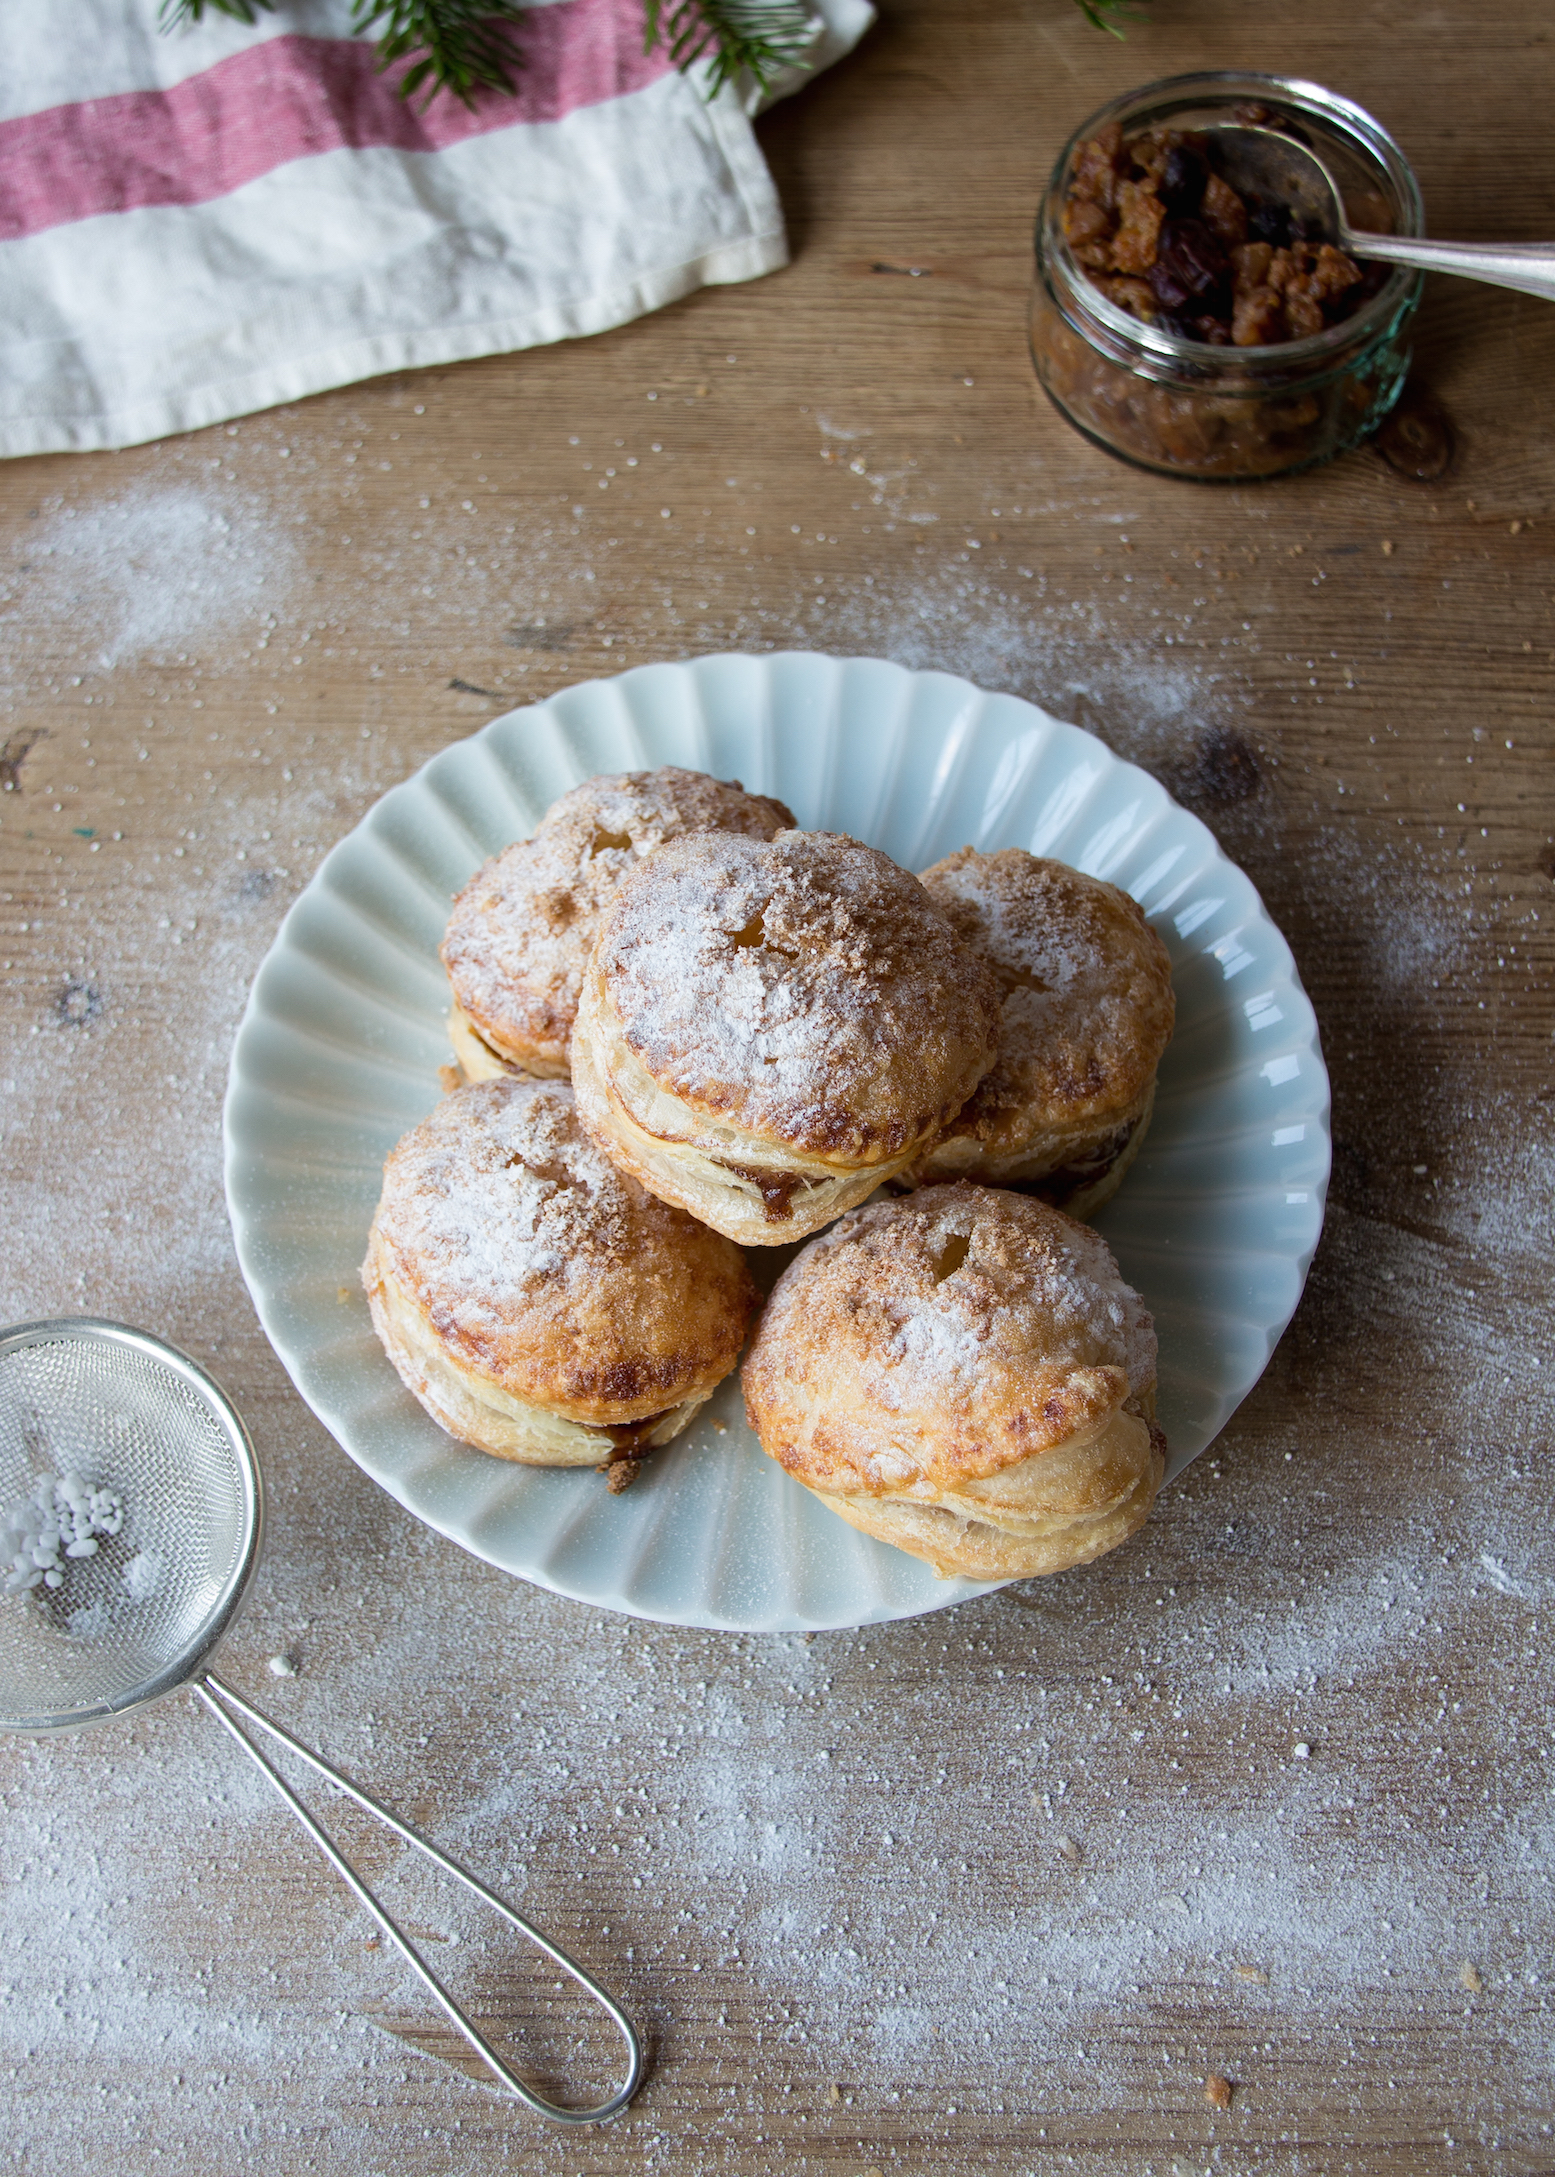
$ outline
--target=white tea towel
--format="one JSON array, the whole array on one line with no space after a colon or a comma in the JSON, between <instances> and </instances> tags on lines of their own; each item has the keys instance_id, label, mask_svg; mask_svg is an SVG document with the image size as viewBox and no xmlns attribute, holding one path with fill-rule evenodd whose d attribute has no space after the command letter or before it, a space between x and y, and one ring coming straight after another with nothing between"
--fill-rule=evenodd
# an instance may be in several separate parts
<instances>
[{"instance_id":1,"label":"white tea towel","mask_svg":"<svg viewBox=\"0 0 1555 2177\"><path fill-rule=\"evenodd\" d=\"M399 69L380 74L371 40L351 32L351 0L288 0L253 27L220 16L166 37L157 31L158 0L0 0L0 451L4 455L128 446L385 372L516 349L613 327L704 285L750 279L787 262L781 211L743 100L732 86L707 101L704 69L682 77L659 50L643 52L643 0L539 0L523 29L516 94L480 94L473 111L442 93L425 110L398 97ZM849 50L874 18L867 0L813 0L812 72ZM788 70L776 93L797 88L805 73Z\"/></svg>"}]
</instances>

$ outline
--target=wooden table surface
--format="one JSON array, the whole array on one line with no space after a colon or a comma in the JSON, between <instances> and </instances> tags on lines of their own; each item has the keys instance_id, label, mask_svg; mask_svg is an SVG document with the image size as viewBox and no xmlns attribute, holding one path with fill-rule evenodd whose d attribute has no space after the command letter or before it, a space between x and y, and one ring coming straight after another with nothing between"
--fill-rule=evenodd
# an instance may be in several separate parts
<instances>
[{"instance_id":1,"label":"wooden table surface","mask_svg":"<svg viewBox=\"0 0 1555 2177\"><path fill-rule=\"evenodd\" d=\"M54 2171L625 2172L1530 2172L1555 2170L1549 1334L1555 309L1469 284L1433 284L1420 321L1411 429L1299 480L1215 490L1138 475L1079 441L1039 396L1023 344L1031 214L1055 149L1081 115L1138 81L1230 62L1298 72L1360 99L1409 149L1437 233L1527 239L1555 232L1555 30L1532 0L1412 10L1384 0L1164 0L1118 44L1060 0L889 0L861 50L760 127L791 221L794 266L583 343L379 381L159 446L0 469L5 644L0 855L5 1319L89 1310L153 1326L215 1369L249 1416L274 1494L266 1562L226 1671L515 1893L611 1980L652 2033L653 2074L629 2117L605 2133L552 2134L475 2082L322 1863L186 1700L77 1740L5 1746L0 2167ZM1095 1567L911 1623L816 1637L732 1638L620 1621L525 1588L430 1534L363 1478L303 1408L258 1327L234 1261L221 1195L218 1113L234 1023L283 911L327 849L394 781L507 706L637 661L772 644L883 654L1031 696L1150 767L1213 827L1286 930L1321 1020L1335 1093L1335 1187L1307 1297L1260 1386L1135 1542ZM399 1854L341 1820L460 1988L554 2052L568 2016Z\"/></svg>"}]
</instances>

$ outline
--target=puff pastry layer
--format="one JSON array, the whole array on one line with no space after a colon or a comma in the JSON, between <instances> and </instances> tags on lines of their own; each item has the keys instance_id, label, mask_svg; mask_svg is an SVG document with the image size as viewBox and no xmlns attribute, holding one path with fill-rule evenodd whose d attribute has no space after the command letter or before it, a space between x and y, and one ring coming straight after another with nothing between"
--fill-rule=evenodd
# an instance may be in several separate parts
<instances>
[{"instance_id":1,"label":"puff pastry layer","mask_svg":"<svg viewBox=\"0 0 1555 2177\"><path fill-rule=\"evenodd\" d=\"M449 1433L499 1456L537 1464L594 1464L676 1435L735 1364L756 1296L739 1249L617 1170L582 1134L568 1086L508 1078L458 1088L403 1139L388 1159L363 1274L374 1326L407 1387Z\"/></svg>"},{"instance_id":2,"label":"puff pastry layer","mask_svg":"<svg viewBox=\"0 0 1555 2177\"><path fill-rule=\"evenodd\" d=\"M581 994L572 1056L582 1123L608 1154L651 1189L745 1244L777 1244L807 1235L906 1166L955 1116L992 1059L998 1014L992 973L965 948L919 882L883 855L837 834L785 832L769 843L712 833L669 843L624 882L605 918Z\"/></svg>"},{"instance_id":3,"label":"puff pastry layer","mask_svg":"<svg viewBox=\"0 0 1555 2177\"><path fill-rule=\"evenodd\" d=\"M1111 1197L1143 1142L1153 1107L1157 1069L1174 1027L1175 1007L1167 950L1133 898L1110 883L1015 848L985 855L966 847L925 871L922 882L965 942L987 962L998 980L1001 1010L997 1057L968 1102L905 1176L912 1184L964 1177L1032 1192L1077 1216L1088 1216Z\"/></svg>"},{"instance_id":4,"label":"puff pastry layer","mask_svg":"<svg viewBox=\"0 0 1555 2177\"><path fill-rule=\"evenodd\" d=\"M456 897L440 953L455 997L449 1032L467 1079L486 1078L509 1068L548 1079L567 1077L569 1045L582 975L605 909L625 875L668 840L703 831L726 830L765 840L794 822L784 804L698 772L664 766L654 771L598 776L569 791L551 806L533 837L509 847L486 863Z\"/></svg>"},{"instance_id":5,"label":"puff pastry layer","mask_svg":"<svg viewBox=\"0 0 1555 2177\"><path fill-rule=\"evenodd\" d=\"M767 1453L851 1524L931 1563L939 1573L1003 1579L1045 1573L1090 1560L1122 1542L1145 1520L1164 1474L1165 1440L1154 1419L1156 1344L1151 1318L1095 1232L1028 1196L957 1181L855 1211L803 1249L773 1288L742 1374L748 1416Z\"/></svg>"}]
</instances>

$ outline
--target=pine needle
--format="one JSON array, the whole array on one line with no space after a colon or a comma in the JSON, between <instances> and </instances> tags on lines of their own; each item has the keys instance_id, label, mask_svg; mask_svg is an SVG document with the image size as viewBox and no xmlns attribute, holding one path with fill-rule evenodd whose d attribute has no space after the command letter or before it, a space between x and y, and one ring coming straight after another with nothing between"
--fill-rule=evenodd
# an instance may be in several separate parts
<instances>
[{"instance_id":1,"label":"pine needle","mask_svg":"<svg viewBox=\"0 0 1555 2177\"><path fill-rule=\"evenodd\" d=\"M250 24L257 23L256 7L271 10L275 0L161 0L159 15L159 29L166 32L184 24L202 22L208 6L212 12Z\"/></svg>"},{"instance_id":2,"label":"pine needle","mask_svg":"<svg viewBox=\"0 0 1555 2177\"><path fill-rule=\"evenodd\" d=\"M707 97L711 98L744 70L765 90L780 70L801 64L817 32L817 21L801 0L645 0L645 51L662 43L682 72L706 57L709 61Z\"/></svg>"},{"instance_id":3,"label":"pine needle","mask_svg":"<svg viewBox=\"0 0 1555 2177\"><path fill-rule=\"evenodd\" d=\"M380 69L410 57L413 61L398 86L401 95L409 99L426 86L428 102L440 90L448 90L469 106L480 88L514 92L513 72L521 63L512 34L528 12L523 0L354 0L353 23L357 32L378 31L377 48ZM207 12L254 24L258 9L273 11L277 0L161 0L159 23L163 31L203 21Z\"/></svg>"},{"instance_id":4,"label":"pine needle","mask_svg":"<svg viewBox=\"0 0 1555 2177\"><path fill-rule=\"evenodd\" d=\"M521 63L511 34L527 12L521 0L354 0L353 23L358 31L377 30L380 69L416 55L399 85L400 96L410 99L424 86L428 87L424 108L439 90L449 90L469 107L480 89L514 92L513 70Z\"/></svg>"},{"instance_id":5,"label":"pine needle","mask_svg":"<svg viewBox=\"0 0 1555 2177\"><path fill-rule=\"evenodd\" d=\"M513 72L522 62L512 34L528 12L523 0L354 0L353 24L359 32L376 30L380 68L409 58L412 62L398 86L406 99L426 88L423 110L439 90L449 90L469 107L480 89L514 92ZM707 59L709 99L744 71L765 89L784 68L803 65L818 24L803 0L644 0L645 51L661 43L682 72ZM255 25L259 10L272 11L277 0L160 0L159 23L163 31L203 21L207 12ZM1074 0L1093 26L1122 38L1121 23L1142 17L1133 0Z\"/></svg>"},{"instance_id":6,"label":"pine needle","mask_svg":"<svg viewBox=\"0 0 1555 2177\"><path fill-rule=\"evenodd\" d=\"M1146 11L1141 7L1133 4L1133 0L1075 0L1082 12L1093 26L1122 40L1126 34L1121 25L1127 22L1144 20Z\"/></svg>"}]
</instances>

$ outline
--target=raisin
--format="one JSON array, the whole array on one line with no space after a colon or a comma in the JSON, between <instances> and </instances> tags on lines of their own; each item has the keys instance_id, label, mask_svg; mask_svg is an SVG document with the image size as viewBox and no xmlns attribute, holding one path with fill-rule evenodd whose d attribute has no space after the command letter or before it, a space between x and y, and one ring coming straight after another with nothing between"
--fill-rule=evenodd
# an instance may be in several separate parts
<instances>
[{"instance_id":1,"label":"raisin","mask_svg":"<svg viewBox=\"0 0 1555 2177\"><path fill-rule=\"evenodd\" d=\"M1155 262L1148 274L1153 291L1164 309L1180 313L1190 301L1201 304L1201 315L1208 300L1227 285L1230 267L1224 250L1204 223L1195 219L1167 220L1160 229Z\"/></svg>"},{"instance_id":2,"label":"raisin","mask_svg":"<svg viewBox=\"0 0 1555 2177\"><path fill-rule=\"evenodd\" d=\"M1292 238L1292 224L1290 211L1287 207L1276 202L1254 199L1248 205L1248 239L1281 248L1288 246Z\"/></svg>"},{"instance_id":3,"label":"raisin","mask_svg":"<svg viewBox=\"0 0 1555 2177\"><path fill-rule=\"evenodd\" d=\"M1186 146L1180 145L1172 147L1167 153L1157 185L1157 192L1166 206L1169 215L1174 218L1190 218L1199 212L1208 176L1204 161L1198 153Z\"/></svg>"}]
</instances>

